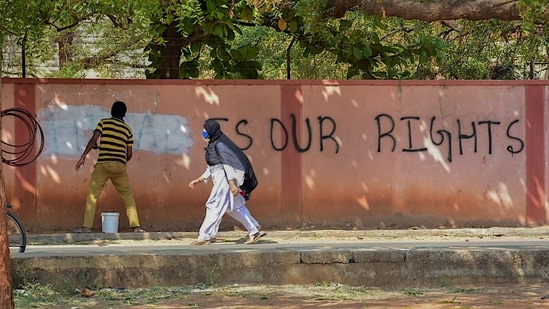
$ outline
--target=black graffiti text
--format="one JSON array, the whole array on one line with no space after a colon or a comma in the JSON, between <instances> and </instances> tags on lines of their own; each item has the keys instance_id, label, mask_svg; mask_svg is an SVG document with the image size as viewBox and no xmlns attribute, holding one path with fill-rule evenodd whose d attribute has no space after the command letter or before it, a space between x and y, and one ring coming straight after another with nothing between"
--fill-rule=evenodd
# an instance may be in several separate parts
<instances>
[{"instance_id":1,"label":"black graffiti text","mask_svg":"<svg viewBox=\"0 0 549 309\"><path fill-rule=\"evenodd\" d=\"M277 118L270 118L270 141L272 149L279 151L283 151L293 146L295 150L301 153L306 152L311 150L313 146L313 142L316 138L319 144L319 151L323 152L330 144L335 153L339 153L340 144L335 135L337 127L336 122L332 117L326 116L318 116L317 121L313 124L309 118L305 118L304 123L305 129L298 130L297 118L294 114L290 114L290 123L285 122ZM238 145L243 150L249 149L254 143L253 137L246 133L243 128L248 125L248 119L242 119L237 122L235 128L236 134L243 137L248 141L246 145ZM300 136L299 131L305 136L303 144L299 141ZM228 118L210 118L219 121L228 121ZM282 140L276 141L276 136L280 136Z\"/></svg>"},{"instance_id":2,"label":"black graffiti text","mask_svg":"<svg viewBox=\"0 0 549 309\"><path fill-rule=\"evenodd\" d=\"M472 143L473 152L477 154L479 142L486 143L489 155L493 153L493 142L494 130L499 130L503 124L499 121L487 120L483 120L475 122L464 123L459 119L456 120L457 126L456 140L452 140L453 133L446 129L436 129L441 125L435 116L429 120L429 129L428 133L429 141L434 145L438 147L445 147L446 159L448 162L452 162L453 157L453 143L457 143L460 155L464 155L464 143ZM423 145L415 145L413 141L417 141L416 136L422 133L420 131L421 118L417 116L408 116L400 117L397 123L391 115L381 113L374 118L377 125L377 152L380 153L385 149L389 149L393 153L395 151L398 143L394 131L397 125L405 124L405 130L407 137L401 149L404 152L421 152L428 151L428 148ZM507 124L505 133L509 143L505 149L512 155L519 153L524 150L525 143L521 138L513 135L513 127L520 122L516 119ZM481 136L486 138L479 140Z\"/></svg>"}]
</instances>

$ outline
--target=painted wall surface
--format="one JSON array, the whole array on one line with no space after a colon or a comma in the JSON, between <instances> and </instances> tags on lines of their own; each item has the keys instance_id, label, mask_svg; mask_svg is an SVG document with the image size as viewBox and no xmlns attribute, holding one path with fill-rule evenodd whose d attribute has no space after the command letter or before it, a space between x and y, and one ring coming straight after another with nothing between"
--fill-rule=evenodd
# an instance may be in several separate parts
<instances>
[{"instance_id":1,"label":"painted wall surface","mask_svg":"<svg viewBox=\"0 0 549 309\"><path fill-rule=\"evenodd\" d=\"M35 113L45 135L45 148L39 159L29 166L17 168L4 166L8 197L30 232L69 231L82 224L84 203L96 152L90 154L83 169L75 172L75 165L98 121L110 115L110 105L117 100L124 100L130 108L125 119L133 128L135 137L134 156L127 166L143 226L149 231L195 231L201 223L210 184L191 190L187 184L205 170L204 147L200 132L205 119L217 118L224 132L243 148L252 161L260 183L247 206L265 228L383 228L481 226L525 226L546 224L547 219L545 149L549 142L545 131L547 84L542 82L421 81L168 81L120 80L54 80L4 79L2 91L3 107L23 107ZM128 228L124 206L110 182L101 196L96 214L95 228L101 228L101 211L120 211L120 230ZM4 116L2 120L2 140L17 139L21 126ZM232 229L236 222L227 217L222 227Z\"/></svg>"}]
</instances>

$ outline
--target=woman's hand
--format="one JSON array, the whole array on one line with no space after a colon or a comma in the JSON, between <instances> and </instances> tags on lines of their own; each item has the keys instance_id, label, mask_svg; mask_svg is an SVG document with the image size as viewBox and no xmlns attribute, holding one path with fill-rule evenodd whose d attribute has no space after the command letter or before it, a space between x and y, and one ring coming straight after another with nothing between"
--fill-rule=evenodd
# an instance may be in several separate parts
<instances>
[{"instance_id":1,"label":"woman's hand","mask_svg":"<svg viewBox=\"0 0 549 309\"><path fill-rule=\"evenodd\" d=\"M232 178L229 182L230 190L233 195L233 196L237 196L240 192L240 190L236 185L234 180Z\"/></svg>"},{"instance_id":2,"label":"woman's hand","mask_svg":"<svg viewBox=\"0 0 549 309\"><path fill-rule=\"evenodd\" d=\"M189 187L192 189L194 189L196 184L199 183L203 182L203 179L199 178L193 180L189 183Z\"/></svg>"}]
</instances>

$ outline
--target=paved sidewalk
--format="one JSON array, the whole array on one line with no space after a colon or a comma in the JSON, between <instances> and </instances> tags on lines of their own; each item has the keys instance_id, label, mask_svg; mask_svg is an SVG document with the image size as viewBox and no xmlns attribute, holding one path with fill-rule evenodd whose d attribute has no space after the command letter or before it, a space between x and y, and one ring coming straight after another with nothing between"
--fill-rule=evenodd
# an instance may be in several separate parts
<instances>
[{"instance_id":1,"label":"paved sidewalk","mask_svg":"<svg viewBox=\"0 0 549 309\"><path fill-rule=\"evenodd\" d=\"M247 245L243 243L245 232L220 232L217 243L204 246L188 245L196 236L196 232L163 232L106 234L102 233L74 234L29 235L29 245L25 253L11 253L17 281L29 280L21 276L30 276L40 282L54 285L63 284L59 278L79 286L117 287L134 288L159 285L174 286L211 282L221 284L244 283L277 284L312 284L320 282L336 282L346 284L382 287L413 286L439 286L442 282L458 284L485 283L529 283L549 281L549 243L546 239L549 228L504 228L436 230L419 229L399 230L356 230L266 231L268 235L257 244Z\"/></svg>"},{"instance_id":2,"label":"paved sidewalk","mask_svg":"<svg viewBox=\"0 0 549 309\"><path fill-rule=\"evenodd\" d=\"M266 239L288 240L297 241L301 240L341 239L421 239L442 239L447 238L460 239L489 237L490 238L538 238L542 239L549 236L549 227L545 227L523 228L525 227L511 228L504 227L482 228L440 229L426 229L420 228L401 230L308 230L266 231L268 235ZM58 245L87 242L98 240L130 240L134 241L145 240L155 241L174 240L194 240L197 236L198 232L167 232L127 233L121 232L119 233L85 233L81 234L73 233L38 234L28 234L29 243L36 245ZM244 237L245 231L219 232L218 238L227 238Z\"/></svg>"}]
</instances>

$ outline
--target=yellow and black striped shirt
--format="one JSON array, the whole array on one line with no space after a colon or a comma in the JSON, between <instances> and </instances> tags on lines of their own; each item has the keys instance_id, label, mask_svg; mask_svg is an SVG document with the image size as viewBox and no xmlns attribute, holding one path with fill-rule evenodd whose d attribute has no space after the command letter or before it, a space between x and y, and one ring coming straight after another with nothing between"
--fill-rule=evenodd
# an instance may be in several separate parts
<instances>
[{"instance_id":1,"label":"yellow and black striped shirt","mask_svg":"<svg viewBox=\"0 0 549 309\"><path fill-rule=\"evenodd\" d=\"M110 162L114 161L126 164L127 147L133 146L134 140L132 128L121 119L117 118L106 118L100 120L95 130L101 134L99 149L98 160L97 162Z\"/></svg>"}]
</instances>

